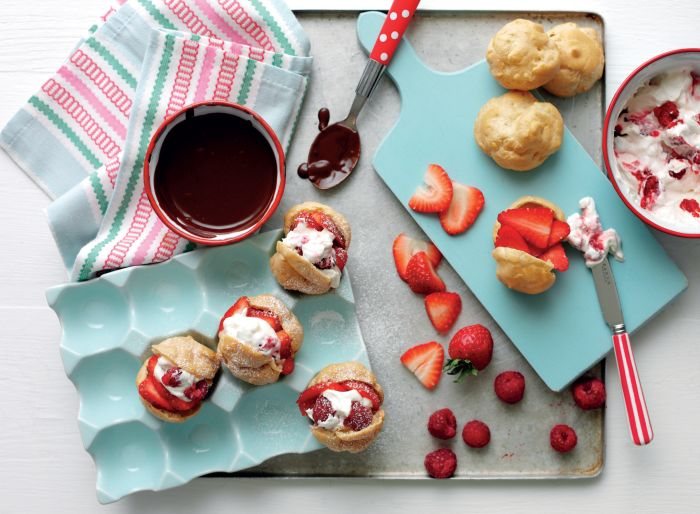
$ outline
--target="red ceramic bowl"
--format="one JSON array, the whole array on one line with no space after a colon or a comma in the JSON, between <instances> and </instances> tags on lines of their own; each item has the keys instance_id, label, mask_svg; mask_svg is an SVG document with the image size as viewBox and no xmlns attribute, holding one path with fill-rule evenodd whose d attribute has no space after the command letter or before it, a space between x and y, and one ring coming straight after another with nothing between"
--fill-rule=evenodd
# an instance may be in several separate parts
<instances>
[{"instance_id":1,"label":"red ceramic bowl","mask_svg":"<svg viewBox=\"0 0 700 514\"><path fill-rule=\"evenodd\" d=\"M627 77L616 91L606 113L603 130L603 149L604 161L608 175L620 197L631 211L648 225L671 235L688 238L700 238L700 223L690 224L683 224L675 223L660 218L651 211L641 208L635 199L630 196L618 169L614 151L614 127L621 112L629 100L644 83L661 73L675 70L684 67L689 67L700 74L700 48L687 48L670 51L656 56L642 64Z\"/></svg>"},{"instance_id":2,"label":"red ceramic bowl","mask_svg":"<svg viewBox=\"0 0 700 514\"><path fill-rule=\"evenodd\" d=\"M165 119L153 136L148 147L143 166L143 174L145 189L149 200L155 212L162 222L175 233L198 244L215 246L233 243L244 239L256 233L267 220L273 215L279 204L285 188L285 156L279 139L267 122L258 114L249 108L229 102L213 101L189 105ZM191 113L195 116L213 113L223 113L250 121L253 127L265 137L275 157L277 172L274 192L268 203L254 221L243 229L214 233L204 236L200 233L196 233L169 215L158 196L155 185L155 179L159 154L163 141L172 127L184 119L187 113Z\"/></svg>"}]
</instances>

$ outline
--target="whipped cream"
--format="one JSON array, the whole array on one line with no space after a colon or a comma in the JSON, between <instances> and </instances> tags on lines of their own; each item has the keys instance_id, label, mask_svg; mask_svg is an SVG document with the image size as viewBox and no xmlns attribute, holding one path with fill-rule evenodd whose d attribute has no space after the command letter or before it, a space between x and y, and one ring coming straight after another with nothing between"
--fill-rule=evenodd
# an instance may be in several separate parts
<instances>
[{"instance_id":1,"label":"whipped cream","mask_svg":"<svg viewBox=\"0 0 700 514\"><path fill-rule=\"evenodd\" d=\"M320 231L308 227L306 223L301 222L282 239L282 243L293 250L300 249L301 255L315 265L319 264L324 260L330 258L333 263L333 267L318 270L331 279L331 288L338 288L342 273L335 263L335 253L333 248L334 234L325 228Z\"/></svg>"},{"instance_id":2,"label":"whipped cream","mask_svg":"<svg viewBox=\"0 0 700 514\"><path fill-rule=\"evenodd\" d=\"M320 394L330 401L332 407L335 412L324 420L317 423L318 426L330 431L338 430L344 426L344 422L351 410L352 404L355 400L365 407L372 408L372 403L370 399L365 398L356 390L352 389L348 391L338 391L329 389ZM313 407L306 410L307 415L313 422Z\"/></svg>"},{"instance_id":3,"label":"whipped cream","mask_svg":"<svg viewBox=\"0 0 700 514\"><path fill-rule=\"evenodd\" d=\"M621 246L621 239L615 230L611 228L603 230L601 222L593 198L585 197L578 202L582 212L572 214L567 221L571 230L567 239L569 244L583 253L586 266L591 267L601 262L610 253L620 262L624 258Z\"/></svg>"},{"instance_id":4,"label":"whipped cream","mask_svg":"<svg viewBox=\"0 0 700 514\"><path fill-rule=\"evenodd\" d=\"M323 260L333 256L333 244L334 236L330 231L325 228L320 231L308 227L306 223L301 222L282 239L282 243L293 249L301 248L302 256L314 264L318 264Z\"/></svg>"},{"instance_id":5,"label":"whipped cream","mask_svg":"<svg viewBox=\"0 0 700 514\"><path fill-rule=\"evenodd\" d=\"M279 360L280 350L281 343L274 329L264 320L260 318L247 316L247 309L244 309L226 318L223 323L223 330L224 334L252 347L261 353Z\"/></svg>"},{"instance_id":6,"label":"whipped cream","mask_svg":"<svg viewBox=\"0 0 700 514\"><path fill-rule=\"evenodd\" d=\"M177 377L179 381L179 386L174 386L166 385L163 381L163 377L168 370L176 366L166 358L159 356L154 371L155 378L165 387L167 391L178 398L187 402L191 402L191 399L184 395L184 391L195 384L198 380L196 376L180 368L180 371Z\"/></svg>"},{"instance_id":7,"label":"whipped cream","mask_svg":"<svg viewBox=\"0 0 700 514\"><path fill-rule=\"evenodd\" d=\"M684 225L700 223L700 213L692 208L700 198L700 77L688 67L658 75L638 89L618 118L615 129L614 150L616 161L616 175L619 184L629 198L664 224Z\"/></svg>"}]
</instances>

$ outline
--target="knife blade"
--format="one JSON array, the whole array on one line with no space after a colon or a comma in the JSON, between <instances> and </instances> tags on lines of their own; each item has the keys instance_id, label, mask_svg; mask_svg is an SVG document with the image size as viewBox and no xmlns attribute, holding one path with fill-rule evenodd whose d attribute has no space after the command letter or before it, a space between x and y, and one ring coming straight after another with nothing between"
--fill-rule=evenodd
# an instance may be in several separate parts
<instances>
[{"instance_id":1,"label":"knife blade","mask_svg":"<svg viewBox=\"0 0 700 514\"><path fill-rule=\"evenodd\" d=\"M603 261L591 267L596 291L601 309L605 320L609 327L613 330L621 325L624 327L624 323L622 311L616 286L608 258L606 257Z\"/></svg>"}]
</instances>

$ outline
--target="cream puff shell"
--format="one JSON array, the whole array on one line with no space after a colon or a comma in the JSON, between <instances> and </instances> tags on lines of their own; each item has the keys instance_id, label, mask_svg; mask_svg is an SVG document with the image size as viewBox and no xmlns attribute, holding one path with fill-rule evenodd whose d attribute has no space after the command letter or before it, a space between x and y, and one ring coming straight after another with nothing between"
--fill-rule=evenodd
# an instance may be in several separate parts
<instances>
[{"instance_id":1,"label":"cream puff shell","mask_svg":"<svg viewBox=\"0 0 700 514\"><path fill-rule=\"evenodd\" d=\"M258 351L247 344L222 332L219 335L217 353L221 361L235 377L253 385L263 385L276 382L279 378L283 367L276 362L274 358ZM251 306L257 308L271 311L278 316L283 329L290 336L292 349L292 358L300 350L303 340L303 328L297 318L283 302L272 295L265 294L247 298Z\"/></svg>"},{"instance_id":2,"label":"cream puff shell","mask_svg":"<svg viewBox=\"0 0 700 514\"><path fill-rule=\"evenodd\" d=\"M600 34L594 28L580 28L574 23L564 23L554 27L547 33L560 52L560 69L544 87L548 92L561 97L569 97L590 90L593 86L602 76L604 69L604 52Z\"/></svg>"},{"instance_id":3,"label":"cream puff shell","mask_svg":"<svg viewBox=\"0 0 700 514\"><path fill-rule=\"evenodd\" d=\"M276 245L276 253L270 258L270 268L278 283L285 289L312 295L324 294L331 289L331 278L307 259L301 256L297 252L278 241ZM305 202L294 206L288 210L284 217L284 235L288 234L296 217L303 211L320 211L327 215L338 228L345 240L345 249L349 248L351 240L351 230L346 218L341 214L326 205L315 202Z\"/></svg>"},{"instance_id":4,"label":"cream puff shell","mask_svg":"<svg viewBox=\"0 0 700 514\"><path fill-rule=\"evenodd\" d=\"M338 430L328 430L324 428L311 425L311 431L314 437L322 444L334 452L345 452L356 453L364 451L376 438L382 429L385 415L384 411L381 407L374 415L370 425L359 431L354 431L344 427ZM375 375L359 362L352 361L330 365L324 368L309 382L308 387L327 382L341 382L349 380L356 380L370 384L375 390L383 403L384 397L383 390L377 382Z\"/></svg>"},{"instance_id":5,"label":"cream puff shell","mask_svg":"<svg viewBox=\"0 0 700 514\"><path fill-rule=\"evenodd\" d=\"M497 264L496 275L499 281L509 288L522 293L534 295L544 292L553 286L556 280L556 275L552 264L520 250L504 247L496 247L492 252L492 256ZM555 218L561 221L566 221L565 215L559 207L545 199L533 196L525 196L515 201L508 209L513 209L532 204L550 208L554 213ZM493 238L495 242L500 225L496 220L493 231Z\"/></svg>"},{"instance_id":6,"label":"cream puff shell","mask_svg":"<svg viewBox=\"0 0 700 514\"><path fill-rule=\"evenodd\" d=\"M560 58L558 50L545 32L542 25L523 19L517 19L503 26L491 40L488 46L486 57L491 73L498 82L506 88L526 91L543 85L550 81L558 71L560 63Z\"/></svg>"},{"instance_id":7,"label":"cream puff shell","mask_svg":"<svg viewBox=\"0 0 700 514\"><path fill-rule=\"evenodd\" d=\"M474 136L478 146L500 166L513 171L528 171L540 165L552 154L558 150L562 143L564 126L563 119L555 106L550 103L538 101L530 92L510 91L500 96L491 99L479 110L474 127Z\"/></svg>"},{"instance_id":8,"label":"cream puff shell","mask_svg":"<svg viewBox=\"0 0 700 514\"><path fill-rule=\"evenodd\" d=\"M198 342L190 336L180 336L169 338L151 347L153 354L164 357L176 366L192 374L199 380L206 379L211 387L212 381L219 369L219 359L214 351ZM195 410L186 415L179 412L167 411L156 407L147 401L139 394L139 398L148 411L156 417L164 421L175 423L183 422L197 414L201 406L201 401ZM148 358L143 364L137 374L136 381L137 388L148 376L147 366Z\"/></svg>"}]
</instances>

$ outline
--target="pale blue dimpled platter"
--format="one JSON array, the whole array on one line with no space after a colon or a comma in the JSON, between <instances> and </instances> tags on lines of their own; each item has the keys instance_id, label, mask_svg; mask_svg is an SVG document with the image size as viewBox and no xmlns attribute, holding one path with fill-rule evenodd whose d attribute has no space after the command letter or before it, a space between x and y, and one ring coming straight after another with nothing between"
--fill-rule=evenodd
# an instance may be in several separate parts
<instances>
[{"instance_id":1,"label":"pale blue dimpled platter","mask_svg":"<svg viewBox=\"0 0 700 514\"><path fill-rule=\"evenodd\" d=\"M579 254L568 247L567 252L571 265L567 273L559 273L555 285L546 293L530 296L514 292L501 285L495 277L496 265L490 254L493 248L492 229L497 215L519 197L529 194L544 197L557 204L568 214L578 211L578 200L584 196L591 196L596 200L604 226L617 228L623 240L625 263L612 263L628 330L633 332L665 306L687 287L687 280L642 222L627 209L594 161L567 129L561 149L537 169L523 174L502 169L478 148L473 136L473 127L478 111L491 98L506 92L491 76L486 62L482 61L464 70L452 73L435 72L422 63L409 43L404 41L393 58L387 73L397 85L401 98L401 110L397 123L378 149L373 162L376 171L536 371L551 389L559 391L606 355L612 347L610 331L603 320L590 273ZM476 223L464 234L452 238L444 232L437 216L417 214L406 207L430 162L442 165L454 180L478 187L485 195L486 205ZM374 12L361 14L357 23L360 42L366 51L374 43L384 19L384 14Z\"/></svg>"},{"instance_id":2,"label":"pale blue dimpled platter","mask_svg":"<svg viewBox=\"0 0 700 514\"><path fill-rule=\"evenodd\" d=\"M47 301L57 314L62 326L61 354L66 372L80 395L79 426L83 444L95 461L97 472L97 492L100 503L110 503L139 490L160 490L181 485L196 477L213 472L232 472L255 466L272 457L288 453L305 453L322 448L310 434L308 421L299 414L295 400L315 373L329 363L356 360L370 365L355 314L353 295L347 271L337 291L321 296L294 296L282 290L270 273L268 261L281 230L267 232L231 246L194 251L161 264L114 271L90 282L58 286L47 290ZM240 296L272 293L290 306L304 327L305 337L293 374L277 383L261 387L248 386L221 369L215 388L198 415L182 424L167 424L153 417L142 406L134 379L151 345L169 336L190 333L202 342L212 342L222 313Z\"/></svg>"}]
</instances>

